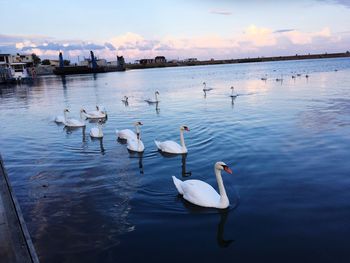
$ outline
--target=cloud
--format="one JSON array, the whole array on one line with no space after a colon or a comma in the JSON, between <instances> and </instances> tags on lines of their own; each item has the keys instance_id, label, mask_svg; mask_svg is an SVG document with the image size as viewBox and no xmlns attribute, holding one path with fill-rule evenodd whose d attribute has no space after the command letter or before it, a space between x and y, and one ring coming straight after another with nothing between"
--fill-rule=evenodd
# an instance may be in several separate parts
<instances>
[{"instance_id":1,"label":"cloud","mask_svg":"<svg viewBox=\"0 0 350 263\"><path fill-rule=\"evenodd\" d=\"M111 43L105 42L104 45L105 47L112 51L115 51L116 49Z\"/></svg>"},{"instance_id":2,"label":"cloud","mask_svg":"<svg viewBox=\"0 0 350 263\"><path fill-rule=\"evenodd\" d=\"M110 60L115 60L117 53L124 56L127 61L131 61L142 58L151 58L159 55L163 55L170 59L175 58L197 57L200 59L206 59L215 58L220 59L249 57L260 56L273 56L308 53L347 51L350 35L345 33L339 33L334 34L329 27L325 27L317 31L307 32L289 28L274 30L270 28L250 25L243 32L225 37L217 34L208 34L199 36L185 37L177 37L169 35L160 38L148 39L139 34L131 32L127 32L109 39L102 43L74 40L59 40L48 37L38 36L20 36L0 35L0 50L4 53L35 53L43 58L57 58L59 51L63 51L65 57L69 59L76 60L78 56L89 56L89 51L93 50L96 56Z\"/></svg>"},{"instance_id":3,"label":"cloud","mask_svg":"<svg viewBox=\"0 0 350 263\"><path fill-rule=\"evenodd\" d=\"M211 15L212 14L223 15L228 16L232 15L232 12L225 10L210 10Z\"/></svg>"},{"instance_id":4,"label":"cloud","mask_svg":"<svg viewBox=\"0 0 350 263\"><path fill-rule=\"evenodd\" d=\"M331 37L331 32L329 28L327 27L317 32L312 32L310 33L298 31L295 30L283 33L283 36L287 37L293 44L299 45L310 44L313 42L314 38L320 38L330 39Z\"/></svg>"},{"instance_id":5,"label":"cloud","mask_svg":"<svg viewBox=\"0 0 350 263\"><path fill-rule=\"evenodd\" d=\"M278 29L280 30L276 30L272 33L283 33L288 32L295 31L295 29Z\"/></svg>"},{"instance_id":6,"label":"cloud","mask_svg":"<svg viewBox=\"0 0 350 263\"><path fill-rule=\"evenodd\" d=\"M274 35L272 30L268 28L260 28L254 25L250 25L245 31L243 36L242 37L242 42L248 42L257 47L262 46L272 46L276 44L276 39Z\"/></svg>"}]
</instances>

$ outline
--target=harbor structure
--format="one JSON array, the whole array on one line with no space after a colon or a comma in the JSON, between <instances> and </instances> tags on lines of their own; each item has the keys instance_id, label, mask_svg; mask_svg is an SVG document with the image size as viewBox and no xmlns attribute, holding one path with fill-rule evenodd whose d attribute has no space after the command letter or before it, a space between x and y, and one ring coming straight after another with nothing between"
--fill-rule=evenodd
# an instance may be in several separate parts
<instances>
[{"instance_id":1,"label":"harbor structure","mask_svg":"<svg viewBox=\"0 0 350 263\"><path fill-rule=\"evenodd\" d=\"M54 68L53 73L57 75L63 75L80 74L103 73L107 72L120 71L125 71L125 62L123 56L117 56L117 61L115 64L109 63L104 59L97 59L92 51L90 51L90 58L86 58L77 65L69 66L65 66L62 52L59 53L59 66Z\"/></svg>"}]
</instances>

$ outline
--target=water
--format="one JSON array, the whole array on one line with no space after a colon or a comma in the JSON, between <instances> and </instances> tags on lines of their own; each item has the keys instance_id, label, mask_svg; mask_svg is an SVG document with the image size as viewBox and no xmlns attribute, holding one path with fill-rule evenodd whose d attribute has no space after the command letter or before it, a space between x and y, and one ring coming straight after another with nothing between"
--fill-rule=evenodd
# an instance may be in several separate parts
<instances>
[{"instance_id":1,"label":"water","mask_svg":"<svg viewBox=\"0 0 350 263\"><path fill-rule=\"evenodd\" d=\"M0 150L41 262L206 262L219 260L225 262L349 262L350 222L350 91L350 59L326 59L318 60L140 70L93 75L60 77L53 76L43 77L36 84L0 88ZM224 174L223 179L232 205L229 210L202 209L186 203L178 195L170 177L201 179L217 187L212 166L221 159L233 169L234 175ZM81 106L92 111L97 103L104 105L108 111L108 119L103 128L105 136L102 141L89 139L89 130L96 125L88 122L86 129L67 130L53 122L54 117L62 114L63 108L70 107L72 117L77 117ZM125 145L116 140L115 129L131 128L133 121L143 121L142 136L146 149L142 156L128 153ZM185 139L189 152L186 156L168 157L157 152L153 140L173 139L179 142L179 128L183 123L190 127ZM159 90L161 103L157 106L148 104L142 100L153 96L154 90ZM234 102L228 97L232 84L240 95ZM202 81L215 88L203 97ZM125 94L130 97L128 108L120 100ZM301 77L291 78L292 72L303 73ZM285 80L281 83L273 80L281 75ZM266 74L269 79L265 82L260 80Z\"/></svg>"}]
</instances>

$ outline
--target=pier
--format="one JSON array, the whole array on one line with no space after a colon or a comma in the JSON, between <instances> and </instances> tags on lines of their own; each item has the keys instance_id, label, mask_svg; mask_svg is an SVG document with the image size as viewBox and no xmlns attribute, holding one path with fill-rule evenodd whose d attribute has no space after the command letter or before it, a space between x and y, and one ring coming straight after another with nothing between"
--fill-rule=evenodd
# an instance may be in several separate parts
<instances>
[{"instance_id":1,"label":"pier","mask_svg":"<svg viewBox=\"0 0 350 263\"><path fill-rule=\"evenodd\" d=\"M24 220L18 203L16 199L9 181L1 156L0 157L0 263L40 263L37 256Z\"/></svg>"}]
</instances>

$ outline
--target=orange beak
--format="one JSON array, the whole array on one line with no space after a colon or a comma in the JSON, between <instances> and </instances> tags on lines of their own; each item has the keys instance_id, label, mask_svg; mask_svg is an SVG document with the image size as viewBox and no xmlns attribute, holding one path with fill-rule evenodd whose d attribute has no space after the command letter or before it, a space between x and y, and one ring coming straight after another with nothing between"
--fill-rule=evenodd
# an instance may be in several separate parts
<instances>
[{"instance_id":1,"label":"orange beak","mask_svg":"<svg viewBox=\"0 0 350 263\"><path fill-rule=\"evenodd\" d=\"M224 169L227 173L232 174L233 173L231 169L227 166L224 166Z\"/></svg>"}]
</instances>

